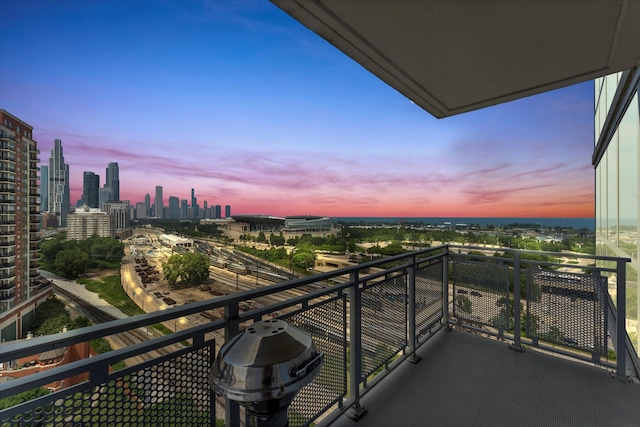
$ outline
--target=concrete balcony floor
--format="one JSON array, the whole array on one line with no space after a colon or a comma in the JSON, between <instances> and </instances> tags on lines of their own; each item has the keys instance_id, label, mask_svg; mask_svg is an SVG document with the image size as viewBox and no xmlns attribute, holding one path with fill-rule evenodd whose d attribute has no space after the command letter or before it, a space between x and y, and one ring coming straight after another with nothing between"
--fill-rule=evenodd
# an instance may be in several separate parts
<instances>
[{"instance_id":1,"label":"concrete balcony floor","mask_svg":"<svg viewBox=\"0 0 640 427\"><path fill-rule=\"evenodd\" d=\"M458 330L440 332L416 352L423 358L418 364L404 363L360 400L368 413L357 423L344 416L332 423L333 427L452 426L640 426L640 385L613 378L607 370L528 349L523 353L509 349L509 344Z\"/></svg>"}]
</instances>

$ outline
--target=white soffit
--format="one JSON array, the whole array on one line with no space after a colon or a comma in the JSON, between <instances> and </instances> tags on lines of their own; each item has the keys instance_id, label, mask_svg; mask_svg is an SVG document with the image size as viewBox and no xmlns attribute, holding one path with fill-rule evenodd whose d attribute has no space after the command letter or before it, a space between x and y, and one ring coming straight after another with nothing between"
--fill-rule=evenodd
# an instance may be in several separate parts
<instances>
[{"instance_id":1,"label":"white soffit","mask_svg":"<svg viewBox=\"0 0 640 427\"><path fill-rule=\"evenodd\" d=\"M640 59L640 0L420 0L271 0L278 6L434 116L440 118L474 110L581 82L637 66Z\"/></svg>"}]
</instances>

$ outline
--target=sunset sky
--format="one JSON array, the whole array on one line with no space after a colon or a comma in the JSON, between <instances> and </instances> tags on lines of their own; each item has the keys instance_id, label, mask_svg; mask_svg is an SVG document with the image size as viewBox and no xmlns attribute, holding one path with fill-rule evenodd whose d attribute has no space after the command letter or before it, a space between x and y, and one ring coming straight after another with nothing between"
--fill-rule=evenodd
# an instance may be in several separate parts
<instances>
[{"instance_id":1,"label":"sunset sky","mask_svg":"<svg viewBox=\"0 0 640 427\"><path fill-rule=\"evenodd\" d=\"M99 1L2 0L2 14L6 19L0 31L3 64L0 68L0 107L31 125L40 150L41 163L47 165L54 139L62 139L66 163L70 165L72 205L81 197L83 170L99 173L102 187L108 162L119 162L121 198L137 203L161 184L166 202L170 195L188 200L193 187L200 203L231 205L235 214L443 217L592 217L594 213L593 128L593 82L589 82L472 113L437 120L267 1Z\"/></svg>"}]
</instances>

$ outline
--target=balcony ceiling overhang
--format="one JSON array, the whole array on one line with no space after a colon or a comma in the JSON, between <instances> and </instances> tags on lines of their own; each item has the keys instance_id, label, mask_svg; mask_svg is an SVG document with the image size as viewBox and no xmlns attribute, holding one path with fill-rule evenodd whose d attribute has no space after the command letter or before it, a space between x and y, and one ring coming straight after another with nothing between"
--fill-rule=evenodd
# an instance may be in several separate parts
<instances>
[{"instance_id":1,"label":"balcony ceiling overhang","mask_svg":"<svg viewBox=\"0 0 640 427\"><path fill-rule=\"evenodd\" d=\"M516 1L504 0L432 0L416 1L394 0L271 0L280 8L437 118L459 114L566 86L637 66L640 60L640 0L565 0L561 1L529 0Z\"/></svg>"}]
</instances>

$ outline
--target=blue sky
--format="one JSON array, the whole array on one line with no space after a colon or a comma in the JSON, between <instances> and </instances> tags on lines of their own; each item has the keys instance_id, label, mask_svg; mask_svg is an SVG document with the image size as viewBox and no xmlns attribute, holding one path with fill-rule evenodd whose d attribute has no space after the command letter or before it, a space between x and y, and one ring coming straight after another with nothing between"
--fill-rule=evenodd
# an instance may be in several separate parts
<instances>
[{"instance_id":1,"label":"blue sky","mask_svg":"<svg viewBox=\"0 0 640 427\"><path fill-rule=\"evenodd\" d=\"M120 164L121 197L138 203L158 185L164 186L164 195L188 199L193 187L200 202L232 206L233 213L286 215L315 214L334 216L420 216L593 217L593 82L587 83L438 121L267 1L87 1L3 0L3 14L18 23L1 29L0 48L12 65L0 67L0 107L32 125L45 164L55 138L61 138L71 173L72 203L82 196L82 171L93 171L102 177L109 161Z\"/></svg>"}]
</instances>

